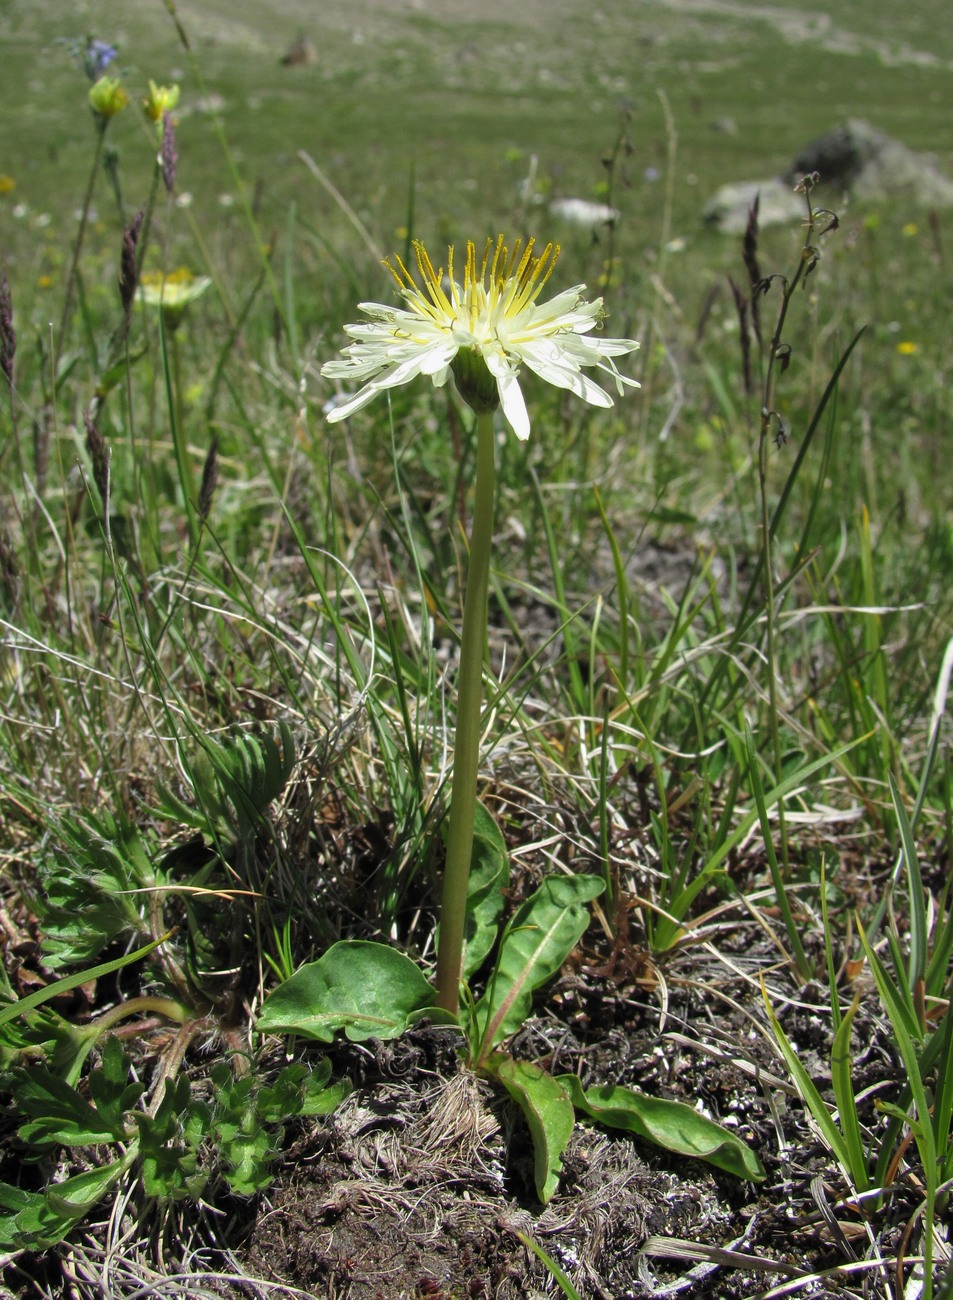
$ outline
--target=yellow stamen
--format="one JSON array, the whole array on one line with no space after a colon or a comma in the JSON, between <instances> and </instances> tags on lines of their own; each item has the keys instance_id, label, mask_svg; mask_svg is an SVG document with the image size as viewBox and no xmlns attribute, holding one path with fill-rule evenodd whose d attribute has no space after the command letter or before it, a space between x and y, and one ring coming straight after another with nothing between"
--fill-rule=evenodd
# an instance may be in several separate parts
<instances>
[{"instance_id":1,"label":"yellow stamen","mask_svg":"<svg viewBox=\"0 0 953 1300\"><path fill-rule=\"evenodd\" d=\"M384 259L383 264L391 273L401 291L408 286L413 287L413 282L400 257L395 252L394 257L398 265L399 271L394 269L389 260Z\"/></svg>"},{"instance_id":2,"label":"yellow stamen","mask_svg":"<svg viewBox=\"0 0 953 1300\"><path fill-rule=\"evenodd\" d=\"M539 255L534 256L536 240L518 238L511 247L506 244L504 234L486 240L478 268L476 246L471 240L467 242L462 291L455 278L454 247L448 246L446 274L442 266L436 269L422 241L413 241L416 274L409 270L397 253L384 262L401 291L422 314L433 318L469 319L471 328L489 303L494 311L501 308L505 315L517 314L535 301L552 274L560 252L560 247L549 242Z\"/></svg>"}]
</instances>

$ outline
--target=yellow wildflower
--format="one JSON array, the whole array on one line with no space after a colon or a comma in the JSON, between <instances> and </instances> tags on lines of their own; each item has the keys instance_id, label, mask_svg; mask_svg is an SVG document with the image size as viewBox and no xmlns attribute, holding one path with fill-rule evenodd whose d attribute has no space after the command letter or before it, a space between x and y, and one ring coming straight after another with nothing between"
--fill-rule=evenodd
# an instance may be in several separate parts
<instances>
[{"instance_id":1,"label":"yellow wildflower","mask_svg":"<svg viewBox=\"0 0 953 1300\"><path fill-rule=\"evenodd\" d=\"M148 117L155 123L160 123L164 114L172 111L178 103L180 95L180 88L177 84L167 87L158 85L150 78L149 83L149 93L142 101L143 107Z\"/></svg>"}]
</instances>

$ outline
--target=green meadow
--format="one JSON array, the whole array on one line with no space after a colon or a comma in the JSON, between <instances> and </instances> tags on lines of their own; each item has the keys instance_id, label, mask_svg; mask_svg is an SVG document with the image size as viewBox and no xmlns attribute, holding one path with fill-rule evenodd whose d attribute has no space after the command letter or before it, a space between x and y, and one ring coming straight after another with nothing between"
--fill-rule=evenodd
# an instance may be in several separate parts
<instances>
[{"instance_id":1,"label":"green meadow","mask_svg":"<svg viewBox=\"0 0 953 1300\"><path fill-rule=\"evenodd\" d=\"M601 409L522 371L532 435L521 443L496 415L496 478L468 938L458 1055L504 1107L523 1114L534 1175L506 1170L499 1196L558 1205L573 1120L627 1130L681 1176L700 1145L593 1091L641 1081L623 1062L579 1080L530 1016L577 1034L573 1072L603 1029L663 1035L669 1011L700 1040L729 1006L742 1079L771 1075L713 1162L726 1204L750 1183L763 1219L824 1193L834 1229L783 1248L781 1228L756 1246L807 1295L824 1280L844 1295L941 1295L953 1164L953 905L949 885L953 803L947 700L953 649L950 315L952 218L899 200L869 204L823 182L804 194L804 219L731 237L703 225L702 208L721 183L779 176L805 144L849 118L863 118L952 172L948 113L953 34L928 0L761 5L741 0L533 0L513 6L290 0L45 4L4 0L0 242L0 882L5 942L0 1011L0 1257L3 1295L123 1296L165 1277L170 1295L245 1294L232 1274L267 1198L295 1177L294 1143L360 1089L354 1043L401 1042L431 1005L476 469L476 419L454 390L417 377L336 424L326 418L353 388L323 376L365 303L399 301L386 258L415 270L414 239L439 267L499 234L561 248L543 298L578 284L605 300L605 336L641 341L618 369L642 384ZM519 1267L545 1294L642 1296L627 1250L575 1269L528 1227ZM91 111L83 59L90 38L108 42L129 103L106 121ZM177 158L163 180L156 127L142 108L151 81L181 90L170 114ZM583 227L549 211L560 197L610 205L615 219ZM753 1263L704 1296L774 1294ZM194 286L180 313L148 299L163 275ZM355 950L370 964L359 994L341 971ZM302 33L317 57L297 67L280 59ZM313 1279L296 1295L374 1295ZM554 947L522 952L546 915ZM125 1291L102 1280L118 1257ZM508 1274L497 1294L527 1295Z\"/></svg>"}]
</instances>

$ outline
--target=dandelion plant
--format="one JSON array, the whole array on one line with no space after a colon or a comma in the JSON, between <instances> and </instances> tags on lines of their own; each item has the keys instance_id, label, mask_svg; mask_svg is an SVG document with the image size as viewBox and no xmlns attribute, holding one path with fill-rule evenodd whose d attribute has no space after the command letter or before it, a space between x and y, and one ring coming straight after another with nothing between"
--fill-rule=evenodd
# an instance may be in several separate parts
<instances>
[{"instance_id":1,"label":"dandelion plant","mask_svg":"<svg viewBox=\"0 0 953 1300\"><path fill-rule=\"evenodd\" d=\"M585 286L575 286L542 303L538 300L557 263L559 248L550 243L536 256L534 240L508 247L502 235L487 242L480 258L474 243L468 242L462 284L454 275L454 248L448 249L446 270L434 267L423 243L415 242L417 278L396 255L396 267L388 263L406 305L360 304L370 321L346 327L353 342L344 350L344 359L326 363L322 374L333 379L365 381L361 389L333 409L328 419L337 422L358 411L379 394L424 374L439 388L453 375L458 392L477 416L477 460L474 509L461 642L454 759L436 977L437 1004L454 1014L458 1011L468 881L473 843L494 496L494 412L501 406L507 424L521 441L529 438L530 420L519 382L522 365L557 387L568 389L592 405L612 407L611 396L582 371L590 366L609 374L619 395L638 382L619 373L614 360L639 348L634 340L603 338L593 333L604 318L603 300L585 301Z\"/></svg>"}]
</instances>

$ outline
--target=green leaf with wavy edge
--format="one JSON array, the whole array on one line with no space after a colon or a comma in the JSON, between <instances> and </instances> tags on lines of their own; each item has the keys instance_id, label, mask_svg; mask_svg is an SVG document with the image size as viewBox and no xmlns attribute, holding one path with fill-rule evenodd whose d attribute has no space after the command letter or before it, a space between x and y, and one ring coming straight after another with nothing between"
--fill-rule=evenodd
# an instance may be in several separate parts
<instances>
[{"instance_id":1,"label":"green leaf with wavy edge","mask_svg":"<svg viewBox=\"0 0 953 1300\"><path fill-rule=\"evenodd\" d=\"M633 1133L674 1153L702 1159L729 1173L753 1182L762 1181L766 1174L756 1153L736 1135L698 1112L686 1103L649 1096L626 1087L615 1085L599 1085L584 1089L579 1077L570 1074L556 1076L556 1081L563 1085L575 1108L603 1125Z\"/></svg>"},{"instance_id":2,"label":"green leaf with wavy edge","mask_svg":"<svg viewBox=\"0 0 953 1300\"><path fill-rule=\"evenodd\" d=\"M434 991L412 959L387 945L357 940L336 942L318 961L305 965L271 993L264 1003L255 1028L261 1033L296 1033L328 1043L341 1031L352 1041L395 1038L407 1028L410 1016L431 1004Z\"/></svg>"},{"instance_id":3,"label":"green leaf with wavy edge","mask_svg":"<svg viewBox=\"0 0 953 1300\"><path fill-rule=\"evenodd\" d=\"M573 1105L568 1093L559 1081L535 1065L505 1057L493 1068L493 1073L523 1112L532 1136L534 1151L534 1180L540 1203L547 1204L556 1190L562 1166L562 1157L571 1136L574 1125Z\"/></svg>"},{"instance_id":4,"label":"green leaf with wavy edge","mask_svg":"<svg viewBox=\"0 0 953 1300\"><path fill-rule=\"evenodd\" d=\"M482 1065L494 1047L522 1027L530 1011L533 991L557 973L585 931L589 920L587 903L604 892L604 882L595 876L550 876L518 910L506 930L486 994L475 1006L471 1023L471 1042L479 1045L473 1056L477 1065Z\"/></svg>"}]
</instances>

